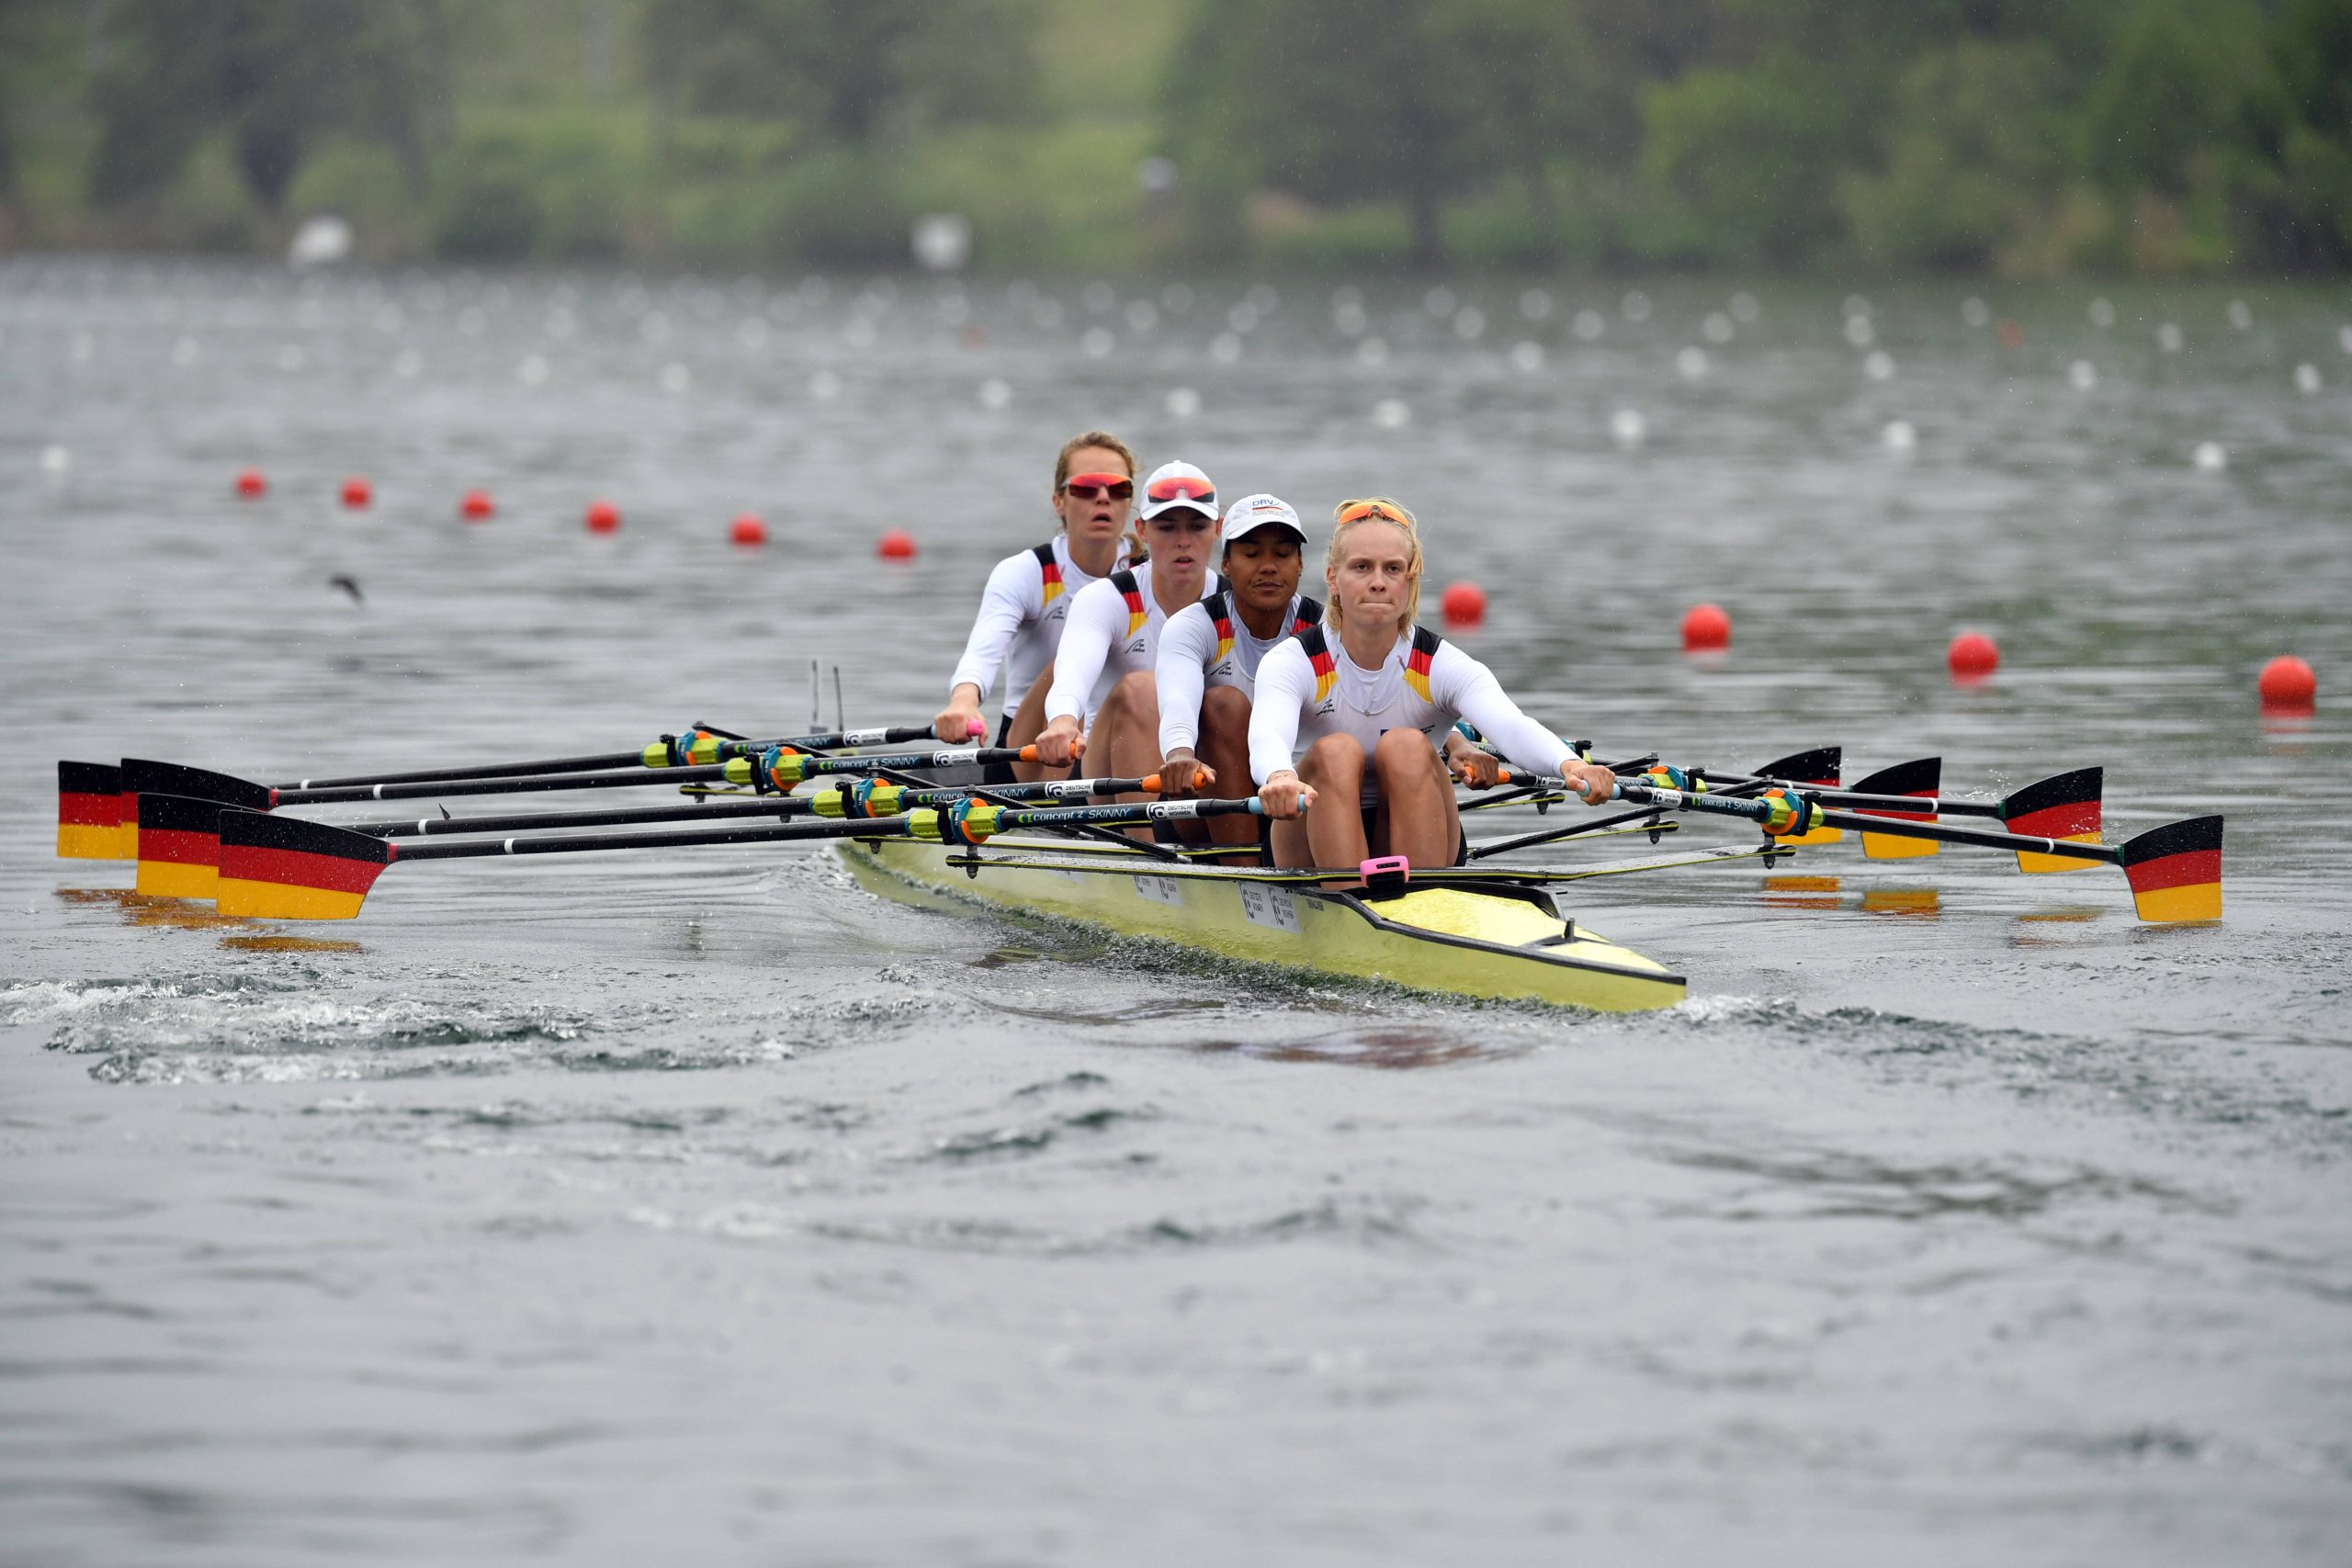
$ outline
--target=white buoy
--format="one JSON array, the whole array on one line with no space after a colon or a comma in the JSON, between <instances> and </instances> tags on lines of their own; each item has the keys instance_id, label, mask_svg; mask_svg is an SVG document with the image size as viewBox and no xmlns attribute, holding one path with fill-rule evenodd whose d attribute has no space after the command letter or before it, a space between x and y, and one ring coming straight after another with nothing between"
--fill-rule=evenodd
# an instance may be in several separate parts
<instances>
[{"instance_id":1,"label":"white buoy","mask_svg":"<svg viewBox=\"0 0 2352 1568\"><path fill-rule=\"evenodd\" d=\"M1540 288L1530 288L1522 292L1520 300L1520 309L1522 316L1531 321L1542 321L1549 318L1554 309L1554 302L1550 293Z\"/></svg>"},{"instance_id":2,"label":"white buoy","mask_svg":"<svg viewBox=\"0 0 2352 1568\"><path fill-rule=\"evenodd\" d=\"M982 381L978 389L978 400L981 407L991 412L1000 412L1009 407L1013 400L1013 392L1010 383L1001 378L990 378Z\"/></svg>"},{"instance_id":3,"label":"white buoy","mask_svg":"<svg viewBox=\"0 0 2352 1568\"><path fill-rule=\"evenodd\" d=\"M1227 314L1227 325L1231 332L1245 336L1259 325L1261 313L1247 299L1228 308Z\"/></svg>"},{"instance_id":4,"label":"white buoy","mask_svg":"<svg viewBox=\"0 0 2352 1568\"><path fill-rule=\"evenodd\" d=\"M1961 313L1963 323L1972 328L1982 328L1990 321L1990 310L1986 303L1979 298L1970 297L1962 301Z\"/></svg>"},{"instance_id":5,"label":"white buoy","mask_svg":"<svg viewBox=\"0 0 2352 1568\"><path fill-rule=\"evenodd\" d=\"M549 367L547 360L537 355L530 355L524 357L517 367L517 379L526 386L537 387L545 384L549 376Z\"/></svg>"},{"instance_id":6,"label":"white buoy","mask_svg":"<svg viewBox=\"0 0 2352 1568\"><path fill-rule=\"evenodd\" d=\"M1373 408L1372 416L1374 423L1382 428L1391 430L1400 429L1410 423L1411 414L1408 405L1398 398L1381 399Z\"/></svg>"},{"instance_id":7,"label":"white buoy","mask_svg":"<svg viewBox=\"0 0 2352 1568\"><path fill-rule=\"evenodd\" d=\"M1695 345L1687 345L1677 353L1676 361L1677 371L1686 379L1694 381L1703 378L1708 373L1710 367L1708 356L1704 350Z\"/></svg>"},{"instance_id":8,"label":"white buoy","mask_svg":"<svg viewBox=\"0 0 2352 1568\"><path fill-rule=\"evenodd\" d=\"M299 227L288 247L288 263L297 268L309 268L338 265L347 260L352 253L355 236L351 225L339 216L322 215L305 220Z\"/></svg>"},{"instance_id":9,"label":"white buoy","mask_svg":"<svg viewBox=\"0 0 2352 1568\"><path fill-rule=\"evenodd\" d=\"M2346 324L2339 327L2337 336L2340 348L2348 355L2352 355L2352 324Z\"/></svg>"},{"instance_id":10,"label":"white buoy","mask_svg":"<svg viewBox=\"0 0 2352 1568\"><path fill-rule=\"evenodd\" d=\"M1635 450L1644 444L1646 434L1646 423L1640 412L1623 407L1611 413L1609 423L1611 438L1620 448L1628 451Z\"/></svg>"},{"instance_id":11,"label":"white buoy","mask_svg":"<svg viewBox=\"0 0 2352 1568\"><path fill-rule=\"evenodd\" d=\"M1355 358L1360 365L1368 367L1376 367L1385 363L1388 357L1388 348L1384 339L1375 335L1363 337L1358 344L1355 352Z\"/></svg>"},{"instance_id":12,"label":"white buoy","mask_svg":"<svg viewBox=\"0 0 2352 1568\"><path fill-rule=\"evenodd\" d=\"M2200 471L2217 473L2226 469L2228 462L2226 451L2219 442L2207 441L2198 444L2193 454L2194 466Z\"/></svg>"},{"instance_id":13,"label":"white buoy","mask_svg":"<svg viewBox=\"0 0 2352 1568\"><path fill-rule=\"evenodd\" d=\"M2185 343L2185 334L2177 324L2168 321L2160 324L2156 331L2156 339L2160 348L2166 353L2177 353L2181 351Z\"/></svg>"},{"instance_id":14,"label":"white buoy","mask_svg":"<svg viewBox=\"0 0 2352 1568\"><path fill-rule=\"evenodd\" d=\"M176 340L171 352L172 362L176 366L187 367L195 363L198 355L198 345L192 338L183 336Z\"/></svg>"},{"instance_id":15,"label":"white buoy","mask_svg":"<svg viewBox=\"0 0 2352 1568\"><path fill-rule=\"evenodd\" d=\"M1875 381L1883 382L1893 379L1896 373L1896 365L1891 355L1882 350L1874 350L1865 357L1864 364L1865 372L1869 378Z\"/></svg>"},{"instance_id":16,"label":"white buoy","mask_svg":"<svg viewBox=\"0 0 2352 1568\"><path fill-rule=\"evenodd\" d=\"M290 374L299 372L304 368L307 361L305 350L300 344L287 344L280 345L276 355L276 365L280 371Z\"/></svg>"},{"instance_id":17,"label":"white buoy","mask_svg":"<svg viewBox=\"0 0 2352 1568\"><path fill-rule=\"evenodd\" d=\"M44 474L52 479L62 479L71 468L71 454L63 445L53 444L44 446L40 457L40 465Z\"/></svg>"},{"instance_id":18,"label":"white buoy","mask_svg":"<svg viewBox=\"0 0 2352 1568\"><path fill-rule=\"evenodd\" d=\"M659 381L663 390L673 394L684 394L692 388L692 376L688 367L674 361L664 366L659 373Z\"/></svg>"},{"instance_id":19,"label":"white buoy","mask_svg":"<svg viewBox=\"0 0 2352 1568\"><path fill-rule=\"evenodd\" d=\"M1098 325L1087 329L1080 338L1081 350L1090 357L1103 358L1112 354L1116 345L1116 337L1109 329Z\"/></svg>"},{"instance_id":20,"label":"white buoy","mask_svg":"<svg viewBox=\"0 0 2352 1568\"><path fill-rule=\"evenodd\" d=\"M2233 299L2226 307L2227 319L2232 327L2241 331L2249 330L2253 323L2253 313L2245 301Z\"/></svg>"},{"instance_id":21,"label":"white buoy","mask_svg":"<svg viewBox=\"0 0 2352 1568\"><path fill-rule=\"evenodd\" d=\"M1199 413L1202 401L1197 391L1188 387L1172 388L1166 395L1163 405L1170 417L1187 421Z\"/></svg>"},{"instance_id":22,"label":"white buoy","mask_svg":"<svg viewBox=\"0 0 2352 1568\"><path fill-rule=\"evenodd\" d=\"M1510 354L1514 367L1522 372L1534 373L1543 367L1545 356L1542 345L1532 341L1522 340L1515 344Z\"/></svg>"},{"instance_id":23,"label":"white buoy","mask_svg":"<svg viewBox=\"0 0 2352 1568\"><path fill-rule=\"evenodd\" d=\"M565 307L558 306L549 310L543 318L542 330L545 335L558 342L567 342L576 334L577 320L572 311Z\"/></svg>"},{"instance_id":24,"label":"white buoy","mask_svg":"<svg viewBox=\"0 0 2352 1568\"><path fill-rule=\"evenodd\" d=\"M1627 321L1637 324L1648 321L1653 311L1653 303L1646 294L1637 289L1627 292L1621 300L1621 311Z\"/></svg>"},{"instance_id":25,"label":"white buoy","mask_svg":"<svg viewBox=\"0 0 2352 1568\"><path fill-rule=\"evenodd\" d=\"M2324 383L2320 371L2314 364L2303 363L2297 366L2294 372L2294 383L2299 392L2308 396L2316 394L2323 389Z\"/></svg>"},{"instance_id":26,"label":"white buoy","mask_svg":"<svg viewBox=\"0 0 2352 1568\"><path fill-rule=\"evenodd\" d=\"M1424 309L1430 317L1441 320L1450 317L1458 307L1458 299L1453 290L1442 284L1429 288L1424 297Z\"/></svg>"},{"instance_id":27,"label":"white buoy","mask_svg":"<svg viewBox=\"0 0 2352 1568\"><path fill-rule=\"evenodd\" d=\"M1090 313L1100 315L1108 313L1114 309L1117 302L1115 289L1108 283L1100 279L1088 283L1081 291L1081 302Z\"/></svg>"},{"instance_id":28,"label":"white buoy","mask_svg":"<svg viewBox=\"0 0 2352 1568\"><path fill-rule=\"evenodd\" d=\"M1887 423L1882 433L1883 445L1892 453L1907 455L1916 449L1917 438L1915 427L1907 421L1897 419Z\"/></svg>"},{"instance_id":29,"label":"white buoy","mask_svg":"<svg viewBox=\"0 0 2352 1568\"><path fill-rule=\"evenodd\" d=\"M842 382L838 374L829 368L820 368L810 375L808 390L816 400L830 401L838 397L842 389Z\"/></svg>"},{"instance_id":30,"label":"white buoy","mask_svg":"<svg viewBox=\"0 0 2352 1568\"><path fill-rule=\"evenodd\" d=\"M1130 330L1138 334L1150 333L1159 321L1159 310L1150 299L1137 299L1128 302L1124 313Z\"/></svg>"},{"instance_id":31,"label":"white buoy","mask_svg":"<svg viewBox=\"0 0 2352 1568\"><path fill-rule=\"evenodd\" d=\"M1332 323L1335 331L1347 337L1360 336L1368 327L1368 314L1358 301L1347 300L1334 305L1332 312Z\"/></svg>"},{"instance_id":32,"label":"white buoy","mask_svg":"<svg viewBox=\"0 0 2352 1568\"><path fill-rule=\"evenodd\" d=\"M69 347L70 357L75 365L88 364L95 357L96 346L95 337L87 332L76 333L71 341Z\"/></svg>"},{"instance_id":33,"label":"white buoy","mask_svg":"<svg viewBox=\"0 0 2352 1568\"><path fill-rule=\"evenodd\" d=\"M2088 308L2088 318L2094 326L2103 329L2111 328L2115 323L2117 317L2115 308L2109 300L2102 296L2092 299Z\"/></svg>"},{"instance_id":34,"label":"white buoy","mask_svg":"<svg viewBox=\"0 0 2352 1568\"><path fill-rule=\"evenodd\" d=\"M1589 342L1596 341L1604 335L1607 328L1606 319L1597 310L1590 309L1577 310L1571 322L1573 334L1581 341Z\"/></svg>"},{"instance_id":35,"label":"white buoy","mask_svg":"<svg viewBox=\"0 0 2352 1568\"><path fill-rule=\"evenodd\" d=\"M1851 345L1857 348L1869 348L1874 341L1874 328L1870 317L1864 314L1848 314L1844 321L1844 334Z\"/></svg>"},{"instance_id":36,"label":"white buoy","mask_svg":"<svg viewBox=\"0 0 2352 1568\"><path fill-rule=\"evenodd\" d=\"M1475 306L1464 306L1454 315L1453 324L1456 334L1465 342L1475 341L1482 335L1486 323L1484 312Z\"/></svg>"},{"instance_id":37,"label":"white buoy","mask_svg":"<svg viewBox=\"0 0 2352 1568\"><path fill-rule=\"evenodd\" d=\"M1760 318L1760 304L1752 293L1742 290L1735 293L1727 303L1728 311L1735 321L1742 324L1752 324Z\"/></svg>"},{"instance_id":38,"label":"white buoy","mask_svg":"<svg viewBox=\"0 0 2352 1568\"><path fill-rule=\"evenodd\" d=\"M423 367L422 355L413 349L404 349L395 356L392 367L395 376L401 378L414 378L421 374Z\"/></svg>"},{"instance_id":39,"label":"white buoy","mask_svg":"<svg viewBox=\"0 0 2352 1568\"><path fill-rule=\"evenodd\" d=\"M1701 326L1702 334L1709 343L1720 345L1730 343L1736 334L1736 327L1732 317L1724 311L1711 311L1703 318Z\"/></svg>"},{"instance_id":40,"label":"white buoy","mask_svg":"<svg viewBox=\"0 0 2352 1568\"><path fill-rule=\"evenodd\" d=\"M756 351L764 347L770 339L770 330L766 320L760 316L747 316L739 323L736 334L739 344L747 350Z\"/></svg>"},{"instance_id":41,"label":"white buoy","mask_svg":"<svg viewBox=\"0 0 2352 1568\"><path fill-rule=\"evenodd\" d=\"M1242 357L1243 344L1240 337L1229 332L1216 334L1209 346L1210 356L1218 364L1230 365L1237 363Z\"/></svg>"},{"instance_id":42,"label":"white buoy","mask_svg":"<svg viewBox=\"0 0 2352 1568\"><path fill-rule=\"evenodd\" d=\"M2072 385L2078 391L2089 391L2096 388L2098 378L2097 367L2087 359L2076 359L2069 367L2069 378Z\"/></svg>"},{"instance_id":43,"label":"white buoy","mask_svg":"<svg viewBox=\"0 0 2352 1568\"><path fill-rule=\"evenodd\" d=\"M913 223L910 237L912 254L921 266L933 273L959 272L970 260L973 243L973 230L967 219L957 213L933 213L921 216Z\"/></svg>"}]
</instances>

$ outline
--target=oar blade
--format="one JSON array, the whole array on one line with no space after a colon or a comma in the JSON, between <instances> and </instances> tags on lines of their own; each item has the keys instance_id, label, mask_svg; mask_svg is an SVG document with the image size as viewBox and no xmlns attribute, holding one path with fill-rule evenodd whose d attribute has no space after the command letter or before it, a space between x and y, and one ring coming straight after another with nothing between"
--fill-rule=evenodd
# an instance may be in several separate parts
<instances>
[{"instance_id":1,"label":"oar blade","mask_svg":"<svg viewBox=\"0 0 2352 1568\"><path fill-rule=\"evenodd\" d=\"M216 894L219 820L225 808L219 801L142 791L136 798L138 821L136 892L153 897L198 899L211 898Z\"/></svg>"},{"instance_id":2,"label":"oar blade","mask_svg":"<svg viewBox=\"0 0 2352 1568\"><path fill-rule=\"evenodd\" d=\"M1836 746L1817 748L1783 757L1753 771L1754 776L1782 780L1809 787L1834 788L1839 785L1842 764L1842 747ZM1794 847L1838 843L1844 835L1839 829L1824 827L1786 838L1781 841Z\"/></svg>"},{"instance_id":3,"label":"oar blade","mask_svg":"<svg viewBox=\"0 0 2352 1568\"><path fill-rule=\"evenodd\" d=\"M2000 802L2002 821L2008 831L2038 837L2089 843L2102 842L2103 769L2096 767L2075 770L2027 784ZM2020 873L2049 874L2086 869L2099 863L2072 857L2021 851L2016 855Z\"/></svg>"},{"instance_id":4,"label":"oar blade","mask_svg":"<svg viewBox=\"0 0 2352 1568\"><path fill-rule=\"evenodd\" d=\"M266 919L342 919L356 918L368 890L396 852L387 841L321 823L237 810L221 810L218 818L219 866L216 897L221 914Z\"/></svg>"},{"instance_id":5,"label":"oar blade","mask_svg":"<svg viewBox=\"0 0 2352 1568\"><path fill-rule=\"evenodd\" d=\"M153 793L208 800L248 810L267 811L275 803L275 793L270 786L213 771L146 759L125 758L120 764L121 785L126 793Z\"/></svg>"},{"instance_id":6,"label":"oar blade","mask_svg":"<svg viewBox=\"0 0 2352 1568\"><path fill-rule=\"evenodd\" d=\"M2120 852L2140 919L2154 923L2179 923L2220 920L2222 911L2221 878L2223 817L2211 816L2170 823L2133 837L2120 846Z\"/></svg>"},{"instance_id":7,"label":"oar blade","mask_svg":"<svg viewBox=\"0 0 2352 1568\"><path fill-rule=\"evenodd\" d=\"M1850 786L1856 793L1936 797L1940 783L1940 758L1928 758L1899 763L1874 773ZM1871 859L1900 859L1933 856L1941 847L1936 840L1865 830L1861 835L1864 855ZM1858 810L1857 815L1894 817L1899 820L1931 822L1938 820L1932 813L1915 817L1894 813Z\"/></svg>"},{"instance_id":8,"label":"oar blade","mask_svg":"<svg viewBox=\"0 0 2352 1568\"><path fill-rule=\"evenodd\" d=\"M135 858L135 851L129 840L135 839L135 827L128 836L122 829L122 791L119 766L60 760L58 766L58 807L56 852L61 858L120 860Z\"/></svg>"}]
</instances>

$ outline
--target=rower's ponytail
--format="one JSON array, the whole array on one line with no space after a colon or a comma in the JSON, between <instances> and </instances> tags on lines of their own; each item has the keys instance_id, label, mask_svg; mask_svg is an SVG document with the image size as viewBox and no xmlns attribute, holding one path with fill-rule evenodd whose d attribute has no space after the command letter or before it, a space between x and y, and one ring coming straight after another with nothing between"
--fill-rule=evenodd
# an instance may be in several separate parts
<instances>
[{"instance_id":1,"label":"rower's ponytail","mask_svg":"<svg viewBox=\"0 0 2352 1568\"><path fill-rule=\"evenodd\" d=\"M1341 558L1342 542L1350 529L1368 522L1385 522L1400 528L1408 537L1410 552L1408 587L1403 600L1399 631L1407 630L1418 624L1419 595L1423 569L1423 554L1415 516L1397 501L1377 496L1342 502L1334 510L1335 525L1327 552L1327 575L1335 576ZM1337 591L1329 592L1325 613L1327 623L1336 631L1344 632L1343 612Z\"/></svg>"}]
</instances>

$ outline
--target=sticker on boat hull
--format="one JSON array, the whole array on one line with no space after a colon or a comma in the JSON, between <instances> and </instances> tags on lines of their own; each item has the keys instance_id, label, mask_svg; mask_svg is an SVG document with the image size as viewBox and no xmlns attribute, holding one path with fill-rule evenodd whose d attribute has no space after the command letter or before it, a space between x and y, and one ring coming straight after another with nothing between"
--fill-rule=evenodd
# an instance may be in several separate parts
<instances>
[{"instance_id":1,"label":"sticker on boat hull","mask_svg":"<svg viewBox=\"0 0 2352 1568\"><path fill-rule=\"evenodd\" d=\"M1300 931L1295 899L1289 890L1283 887L1259 885L1245 881L1238 885L1241 906L1246 918L1251 923L1296 933Z\"/></svg>"},{"instance_id":2,"label":"sticker on boat hull","mask_svg":"<svg viewBox=\"0 0 2352 1568\"><path fill-rule=\"evenodd\" d=\"M1146 899L1181 908L1183 900L1180 885L1175 878L1137 874L1133 879L1136 893Z\"/></svg>"}]
</instances>

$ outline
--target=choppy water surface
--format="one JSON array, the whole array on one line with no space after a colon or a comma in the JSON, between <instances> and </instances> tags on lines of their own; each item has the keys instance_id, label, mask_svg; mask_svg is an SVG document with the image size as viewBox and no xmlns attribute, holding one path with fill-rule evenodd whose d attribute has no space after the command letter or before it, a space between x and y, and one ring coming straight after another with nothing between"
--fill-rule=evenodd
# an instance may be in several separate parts
<instances>
[{"instance_id":1,"label":"choppy water surface","mask_svg":"<svg viewBox=\"0 0 2352 1568\"><path fill-rule=\"evenodd\" d=\"M0 267L0 691L13 743L0 768L0 1553L12 1562L591 1561L2341 1562L2352 1551L2352 1269L2346 590L2352 587L2352 299L2342 288L2120 290L1994 292L1973 325L1959 284L1848 291L1713 284L1392 288L977 284L430 274L296 280L267 269L18 259ZM771 733L806 718L809 660L839 664L853 722L931 714L989 561L1041 536L1053 447L1089 423L1322 513L1340 495L1386 490L1423 510L1437 578L1483 581L1494 610L1469 645L1564 731L1721 766L1841 742L1850 773L1934 751L1960 791L2103 762L2114 824L2227 811L2229 919L2220 928L2141 928L2114 873L2023 879L1990 855L1866 864L1853 852L1586 886L1579 915L1692 976L1684 1009L1611 1020L1262 976L1075 930L878 901L820 852L409 868L350 926L269 928L122 897L129 869L50 858L52 761L160 755L262 777L625 747L696 717ZM2317 717L2264 727L2253 671L2284 649L2322 670ZM1968 626L1997 634L2006 663L1984 688L1951 687L1940 650ZM1674 623L1700 597L1735 615L1730 659L1685 662ZM877 567L876 534L913 530L920 560ZM724 542L741 510L769 520L764 553ZM626 509L616 539L580 528L594 495ZM334 504L345 473L374 478L372 511ZM468 528L455 502L480 484L500 515ZM248 462L273 483L258 503L229 491Z\"/></svg>"}]
</instances>

